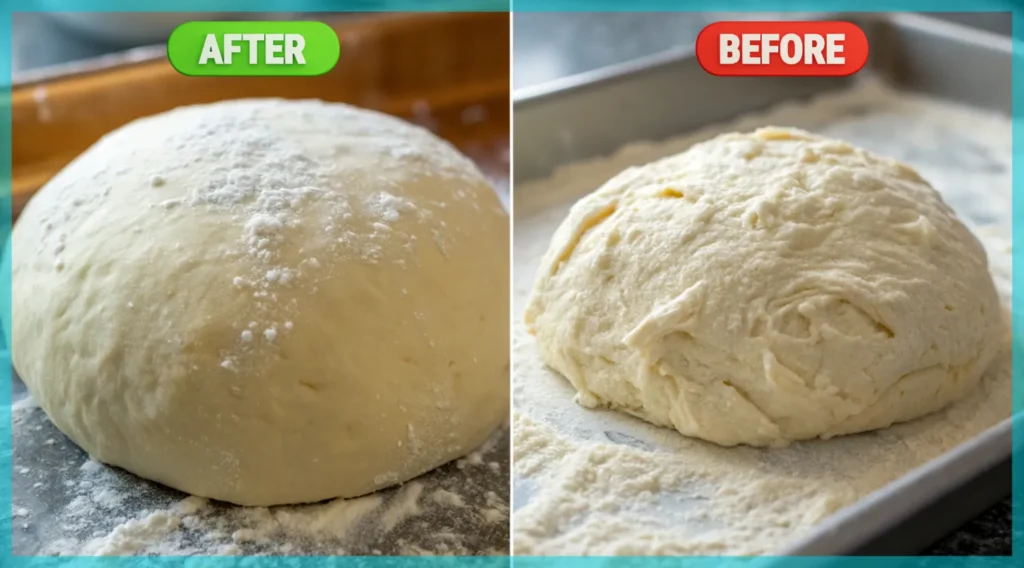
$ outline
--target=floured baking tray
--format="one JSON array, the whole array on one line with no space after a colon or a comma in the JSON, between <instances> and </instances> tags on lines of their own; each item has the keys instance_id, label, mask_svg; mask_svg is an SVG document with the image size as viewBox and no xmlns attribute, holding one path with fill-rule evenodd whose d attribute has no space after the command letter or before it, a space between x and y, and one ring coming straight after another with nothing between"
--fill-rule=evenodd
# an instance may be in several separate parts
<instances>
[{"instance_id":1,"label":"floured baking tray","mask_svg":"<svg viewBox=\"0 0 1024 568\"><path fill-rule=\"evenodd\" d=\"M543 366L521 319L539 258L570 204L621 170L679 152L718 133L767 125L794 126L836 137L910 163L929 179L985 243L993 276L1008 308L1011 288L1010 87L1010 39L919 15L853 15L833 18L857 22L870 38L871 56L866 69L852 78L718 78L705 73L687 49L514 92L515 143L514 330L514 554L776 554L787 555L914 554L1010 493L1011 422L1009 337L1004 355L972 397L942 412L879 432L796 444L783 450L715 447L610 411L583 409L572 402L574 391L566 381Z\"/></svg>"},{"instance_id":2,"label":"floured baking tray","mask_svg":"<svg viewBox=\"0 0 1024 568\"><path fill-rule=\"evenodd\" d=\"M15 376L13 419L13 552L18 555L61 554L142 554L175 555L259 554L282 555L415 555L420 554L507 555L509 539L509 437L507 425L475 452L402 485L361 498L294 507L244 508L194 498L92 461L52 425ZM13 206L16 215L41 185L104 134L132 120L183 105L252 97L313 98L344 102L397 115L435 131L475 160L508 204L509 154L509 21L506 13L350 15L332 22L342 43L340 62L330 73L319 77L287 78L198 78L181 76L170 66L160 48L150 48L33 76L13 86Z\"/></svg>"}]
</instances>

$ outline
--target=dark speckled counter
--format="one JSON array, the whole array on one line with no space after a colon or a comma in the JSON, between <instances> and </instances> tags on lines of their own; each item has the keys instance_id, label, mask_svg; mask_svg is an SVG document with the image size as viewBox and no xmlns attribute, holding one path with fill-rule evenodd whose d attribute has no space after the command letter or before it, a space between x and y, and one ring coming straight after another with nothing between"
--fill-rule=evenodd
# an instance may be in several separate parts
<instances>
[{"instance_id":1,"label":"dark speckled counter","mask_svg":"<svg viewBox=\"0 0 1024 568\"><path fill-rule=\"evenodd\" d=\"M921 553L924 555L937 556L986 555L1011 555L1012 549L1011 499L1006 498L958 530L950 534Z\"/></svg>"},{"instance_id":2,"label":"dark speckled counter","mask_svg":"<svg viewBox=\"0 0 1024 568\"><path fill-rule=\"evenodd\" d=\"M700 30L710 21L736 19L736 14L706 13L609 14L605 13L520 13L514 15L514 59L513 88L522 88L684 46L692 46ZM1011 506L1009 497L924 551L922 555L1011 555ZM945 14L945 18L999 33L1009 33L1009 19L1002 14ZM760 15L767 20L772 15Z\"/></svg>"}]
</instances>

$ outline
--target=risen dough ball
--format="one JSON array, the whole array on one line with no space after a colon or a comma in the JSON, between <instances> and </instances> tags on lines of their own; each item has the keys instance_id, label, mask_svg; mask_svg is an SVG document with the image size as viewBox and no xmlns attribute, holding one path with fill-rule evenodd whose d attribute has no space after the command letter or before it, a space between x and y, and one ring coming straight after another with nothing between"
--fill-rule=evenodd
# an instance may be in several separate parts
<instances>
[{"instance_id":1,"label":"risen dough ball","mask_svg":"<svg viewBox=\"0 0 1024 568\"><path fill-rule=\"evenodd\" d=\"M840 142L789 129L765 128L750 134L725 134L676 156L623 172L577 203L558 230L542 263L527 316L546 362L575 385L581 404L610 406L688 435L725 445L783 445L789 441L853 433L889 426L942 408L974 387L1001 343L1001 312L983 248L932 188L909 167Z\"/></svg>"},{"instance_id":2,"label":"risen dough ball","mask_svg":"<svg viewBox=\"0 0 1024 568\"><path fill-rule=\"evenodd\" d=\"M508 217L490 186L468 159L427 131L377 113L313 101L243 100L180 109L134 122L106 136L57 175L27 206L13 233L14 365L37 400L62 431L97 459L190 493L247 505L296 503L363 494L410 478L474 449L505 419L508 400Z\"/></svg>"}]
</instances>

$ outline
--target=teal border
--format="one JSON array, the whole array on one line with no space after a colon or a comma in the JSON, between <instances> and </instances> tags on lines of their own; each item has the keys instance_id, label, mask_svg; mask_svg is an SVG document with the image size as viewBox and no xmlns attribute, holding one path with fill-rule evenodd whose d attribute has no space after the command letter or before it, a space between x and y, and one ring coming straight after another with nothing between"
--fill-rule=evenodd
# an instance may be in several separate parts
<instances>
[{"instance_id":1,"label":"teal border","mask_svg":"<svg viewBox=\"0 0 1024 568\"><path fill-rule=\"evenodd\" d=\"M0 241L3 245L3 258L0 264L0 315L4 323L4 331L0 348L0 567L12 554L12 423L11 408L12 386L11 367L7 339L9 335L7 324L11 316L11 276L9 259L12 216L11 205L11 125L10 80L12 69L11 12L0 11L0 67L0 168Z\"/></svg>"},{"instance_id":2,"label":"teal border","mask_svg":"<svg viewBox=\"0 0 1024 568\"><path fill-rule=\"evenodd\" d=\"M11 556L11 398L9 357L6 350L0 352L0 449L0 568L22 568L50 566L126 567L143 566L157 568L176 566L258 568L284 566L303 568L307 566L395 568L442 566L457 568L506 566L511 563L526 568L570 567L647 568L731 566L754 568L783 564L798 568L874 566L881 568L946 568L1024 565L1024 532L1017 523L1024 500L1024 478L1017 460L1024 436L1024 420L1015 420L1013 477L1014 557L758 558L522 558L411 558L361 557L135 558L52 558ZM970 12L991 11L1012 12L1014 39L1024 39L1024 1L1000 0L618 0L200 0L48 0L46 9L71 11L493 11L526 11L705 11L728 12L755 11L959 11ZM7 246L10 232L11 147L10 84L0 79L0 244ZM38 2L33 0L0 0L0 78L11 77L11 12L41 10ZM1024 148L1024 131L1018 124L1024 108L1024 63L1019 50L1013 52L1013 140L1015 172ZM10 322L10 266L4 262L0 267L0 318ZM1013 227L1024 221L1024 176L1013 175ZM1014 341L1014 411L1019 419L1024 400L1024 389L1019 388L1022 378L1017 363L1022 353L1019 342ZM1015 336L1024 324L1024 300L1014 284L1013 326ZM1019 270L1024 270L1016 253L1022 249L1024 236L1014 230L1014 283Z\"/></svg>"}]
</instances>

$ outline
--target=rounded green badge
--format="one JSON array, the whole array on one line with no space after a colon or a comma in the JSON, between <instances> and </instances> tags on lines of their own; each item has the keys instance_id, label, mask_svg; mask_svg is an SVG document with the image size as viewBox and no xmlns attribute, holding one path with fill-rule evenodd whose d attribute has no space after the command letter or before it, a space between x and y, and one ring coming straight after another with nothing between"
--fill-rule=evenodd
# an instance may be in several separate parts
<instances>
[{"instance_id":1,"label":"rounded green badge","mask_svg":"<svg viewBox=\"0 0 1024 568\"><path fill-rule=\"evenodd\" d=\"M169 61L181 74L193 76L312 76L325 74L336 65L340 54L340 43L334 30L324 23L315 21L259 22L229 21L194 21L182 25L175 29L168 40L167 51Z\"/></svg>"}]
</instances>

